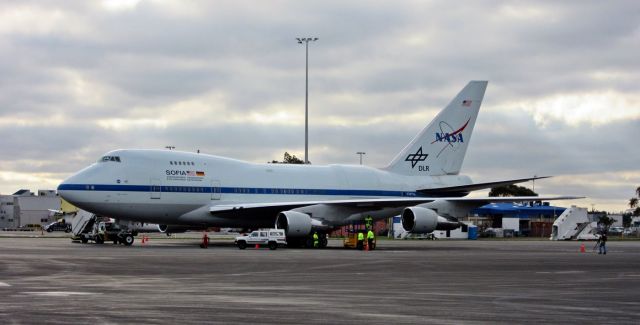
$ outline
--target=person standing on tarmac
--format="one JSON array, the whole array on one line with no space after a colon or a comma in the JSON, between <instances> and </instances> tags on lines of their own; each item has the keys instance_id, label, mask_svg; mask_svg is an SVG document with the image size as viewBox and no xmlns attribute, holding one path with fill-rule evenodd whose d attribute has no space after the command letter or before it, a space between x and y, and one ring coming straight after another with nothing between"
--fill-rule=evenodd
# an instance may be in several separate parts
<instances>
[{"instance_id":1,"label":"person standing on tarmac","mask_svg":"<svg viewBox=\"0 0 640 325\"><path fill-rule=\"evenodd\" d=\"M598 239L599 247L599 253L597 254L602 254L606 255L606 246L607 236L605 232L604 231Z\"/></svg>"},{"instance_id":2,"label":"person standing on tarmac","mask_svg":"<svg viewBox=\"0 0 640 325\"><path fill-rule=\"evenodd\" d=\"M313 246L314 248L318 248L319 246L319 238L317 232L314 232L313 237Z\"/></svg>"},{"instance_id":3,"label":"person standing on tarmac","mask_svg":"<svg viewBox=\"0 0 640 325\"><path fill-rule=\"evenodd\" d=\"M367 242L369 250L372 250L373 248L373 244L375 236L373 231L370 229L369 228L367 235Z\"/></svg>"},{"instance_id":4,"label":"person standing on tarmac","mask_svg":"<svg viewBox=\"0 0 640 325\"><path fill-rule=\"evenodd\" d=\"M357 249L361 250L363 249L364 241L364 234L360 231L357 236Z\"/></svg>"}]
</instances>

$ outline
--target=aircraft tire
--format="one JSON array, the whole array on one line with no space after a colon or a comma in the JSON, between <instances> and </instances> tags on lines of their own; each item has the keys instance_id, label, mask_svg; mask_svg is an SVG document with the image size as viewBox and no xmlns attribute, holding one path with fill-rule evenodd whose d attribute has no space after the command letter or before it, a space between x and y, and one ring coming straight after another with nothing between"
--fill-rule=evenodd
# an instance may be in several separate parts
<instances>
[{"instance_id":1,"label":"aircraft tire","mask_svg":"<svg viewBox=\"0 0 640 325\"><path fill-rule=\"evenodd\" d=\"M125 234L123 241L122 239L123 244L127 246L131 246L134 242L134 238L131 234L127 234L126 236Z\"/></svg>"},{"instance_id":2,"label":"aircraft tire","mask_svg":"<svg viewBox=\"0 0 640 325\"><path fill-rule=\"evenodd\" d=\"M326 237L322 237L320 240L319 244L320 248L326 248L328 244L328 241Z\"/></svg>"}]
</instances>

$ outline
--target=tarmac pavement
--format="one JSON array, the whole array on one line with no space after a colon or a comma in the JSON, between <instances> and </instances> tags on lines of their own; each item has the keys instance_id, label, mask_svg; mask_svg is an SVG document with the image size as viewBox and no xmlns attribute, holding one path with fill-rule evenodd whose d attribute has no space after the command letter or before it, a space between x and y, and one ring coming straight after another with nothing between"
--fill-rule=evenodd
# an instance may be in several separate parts
<instances>
[{"instance_id":1,"label":"tarmac pavement","mask_svg":"<svg viewBox=\"0 0 640 325\"><path fill-rule=\"evenodd\" d=\"M586 241L587 253L579 253L580 242L516 241L380 241L378 250L368 252L342 249L340 240L331 240L329 249L236 249L229 240L214 240L210 249L199 249L197 239L165 239L156 236L143 246L138 238L133 246L71 243L68 238L4 238L0 237L0 318L3 324L109 323L172 324L220 323L371 324L551 323L636 324L640 323L640 241L608 242L609 252L606 256L595 254L591 249L594 243Z\"/></svg>"}]
</instances>

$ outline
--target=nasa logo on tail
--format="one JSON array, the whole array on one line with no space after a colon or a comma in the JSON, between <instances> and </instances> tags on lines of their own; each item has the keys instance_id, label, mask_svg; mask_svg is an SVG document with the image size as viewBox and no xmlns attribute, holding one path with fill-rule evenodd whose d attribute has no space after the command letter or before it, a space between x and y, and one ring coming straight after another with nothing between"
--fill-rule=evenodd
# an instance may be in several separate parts
<instances>
[{"instance_id":1,"label":"nasa logo on tail","mask_svg":"<svg viewBox=\"0 0 640 325\"><path fill-rule=\"evenodd\" d=\"M456 130L449 124L447 122L441 121L439 124L440 128L440 132L435 134L435 140L431 144L438 142L445 143L444 146L437 155L438 158L446 148L451 148L455 149L458 144L464 143L464 138L462 133L466 128L470 121L470 117L464 124Z\"/></svg>"},{"instance_id":2,"label":"nasa logo on tail","mask_svg":"<svg viewBox=\"0 0 640 325\"><path fill-rule=\"evenodd\" d=\"M422 149L422 145L417 151L416 153L407 155L405 161L410 162L411 162L412 168L413 170L418 163L426 160L428 156L428 154L423 154ZM429 171L429 166L419 166L419 171Z\"/></svg>"}]
</instances>

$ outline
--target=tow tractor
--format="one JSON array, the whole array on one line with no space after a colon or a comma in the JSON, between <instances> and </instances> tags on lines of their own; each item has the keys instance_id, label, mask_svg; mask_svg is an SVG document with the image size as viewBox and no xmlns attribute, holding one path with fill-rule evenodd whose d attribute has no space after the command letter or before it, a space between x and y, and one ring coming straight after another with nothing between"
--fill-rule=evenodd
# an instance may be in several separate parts
<instances>
[{"instance_id":1,"label":"tow tractor","mask_svg":"<svg viewBox=\"0 0 640 325\"><path fill-rule=\"evenodd\" d=\"M350 227L347 227L347 233L343 240L343 246L346 248L351 248L364 249L368 244L367 237L366 239L368 230L366 226L359 224L351 224ZM358 233L363 233L364 237L363 246L361 247L358 246L358 241L357 239ZM371 250L375 249L377 242L377 236L373 240L372 246L367 249Z\"/></svg>"},{"instance_id":2,"label":"tow tractor","mask_svg":"<svg viewBox=\"0 0 640 325\"><path fill-rule=\"evenodd\" d=\"M130 247L133 244L136 233L124 228L121 228L119 224L108 218L101 220L97 220L93 224L93 226L89 232L80 234L80 239L82 243L86 243L91 240L98 244L102 244L110 241L114 244L118 244L120 243Z\"/></svg>"}]
</instances>

